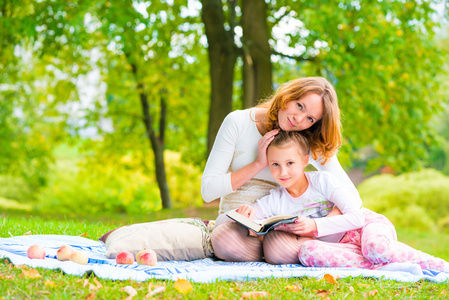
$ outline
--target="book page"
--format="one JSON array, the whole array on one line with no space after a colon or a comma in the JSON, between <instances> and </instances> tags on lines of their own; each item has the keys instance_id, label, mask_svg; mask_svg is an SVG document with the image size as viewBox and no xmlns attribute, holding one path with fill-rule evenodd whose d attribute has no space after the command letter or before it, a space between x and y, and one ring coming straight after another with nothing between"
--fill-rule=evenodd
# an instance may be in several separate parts
<instances>
[{"instance_id":1,"label":"book page","mask_svg":"<svg viewBox=\"0 0 449 300\"><path fill-rule=\"evenodd\" d=\"M289 219L297 216L291 215L276 215L263 220L259 220L255 222L257 222L264 225L265 224L273 223L279 221L286 219Z\"/></svg>"}]
</instances>

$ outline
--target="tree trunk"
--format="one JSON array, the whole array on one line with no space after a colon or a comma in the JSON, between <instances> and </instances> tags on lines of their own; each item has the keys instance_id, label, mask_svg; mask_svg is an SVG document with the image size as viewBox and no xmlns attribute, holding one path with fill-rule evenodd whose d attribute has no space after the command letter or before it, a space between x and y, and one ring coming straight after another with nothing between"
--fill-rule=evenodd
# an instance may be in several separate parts
<instances>
[{"instance_id":1,"label":"tree trunk","mask_svg":"<svg viewBox=\"0 0 449 300\"><path fill-rule=\"evenodd\" d=\"M165 99L161 95L161 101L160 136L157 137L153 127L153 119L150 113L148 100L143 88L143 85L139 83L138 86L139 94L141 102L144 124L146 129L146 133L154 154L156 175L156 179L158 183L163 208L172 208L169 190L167 182L164 158L164 142L165 120L166 108Z\"/></svg>"},{"instance_id":2,"label":"tree trunk","mask_svg":"<svg viewBox=\"0 0 449 300\"><path fill-rule=\"evenodd\" d=\"M205 28L208 44L208 50L210 67L211 89L211 97L209 115L207 149L207 155L209 155L217 133L222 122L228 113L232 111L232 96L233 90L234 70L236 59L236 51L234 45L234 32L233 25L235 20L232 19L235 1L230 1L231 19L230 21L231 27L230 31L224 28L225 23L222 4L222 0L202 0L202 18Z\"/></svg>"},{"instance_id":3,"label":"tree trunk","mask_svg":"<svg viewBox=\"0 0 449 300\"><path fill-rule=\"evenodd\" d=\"M269 44L269 39L270 35L267 24L267 3L263 0L244 0L242 3L243 55L243 107L249 107L254 106L258 101L267 97L272 93L272 74L271 51Z\"/></svg>"}]
</instances>

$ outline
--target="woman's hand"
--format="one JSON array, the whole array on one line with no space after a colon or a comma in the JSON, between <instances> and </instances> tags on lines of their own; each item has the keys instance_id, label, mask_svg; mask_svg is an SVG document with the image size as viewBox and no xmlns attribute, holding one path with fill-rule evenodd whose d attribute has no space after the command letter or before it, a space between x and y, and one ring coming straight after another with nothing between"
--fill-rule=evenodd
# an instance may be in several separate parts
<instances>
[{"instance_id":1,"label":"woman's hand","mask_svg":"<svg viewBox=\"0 0 449 300\"><path fill-rule=\"evenodd\" d=\"M257 161L263 169L264 168L268 166L267 153L267 149L269 145L273 140L276 135L278 134L279 130L280 129L275 129L266 133L258 142L258 158L256 159L256 163Z\"/></svg>"},{"instance_id":2,"label":"woman's hand","mask_svg":"<svg viewBox=\"0 0 449 300\"><path fill-rule=\"evenodd\" d=\"M255 209L252 207L248 205L242 205L235 211L238 213L252 220L255 216Z\"/></svg>"},{"instance_id":3,"label":"woman's hand","mask_svg":"<svg viewBox=\"0 0 449 300\"><path fill-rule=\"evenodd\" d=\"M274 229L289 232L297 235L302 236L314 237L316 235L314 233L317 229L316 224L314 220L310 218L302 216L299 216L295 221L294 223L284 224L279 226Z\"/></svg>"}]
</instances>

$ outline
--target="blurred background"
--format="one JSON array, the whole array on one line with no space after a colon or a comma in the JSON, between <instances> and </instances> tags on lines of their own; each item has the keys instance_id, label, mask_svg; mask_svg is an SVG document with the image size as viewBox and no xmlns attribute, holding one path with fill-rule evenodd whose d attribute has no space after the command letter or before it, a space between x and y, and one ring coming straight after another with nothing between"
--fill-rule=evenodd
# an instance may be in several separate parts
<instances>
[{"instance_id":1,"label":"blurred background","mask_svg":"<svg viewBox=\"0 0 449 300\"><path fill-rule=\"evenodd\" d=\"M372 0L368 1L272 0L133 1L129 0L62 1L0 0L0 211L71 216L78 215L145 214L167 209L204 206L200 191L202 169L222 120L230 111L249 107L268 97L281 83L303 76L323 76L336 86L342 113L344 143L338 155L340 161L358 188L366 206L386 215L398 226L435 231L449 231L449 34L447 1Z\"/></svg>"}]
</instances>

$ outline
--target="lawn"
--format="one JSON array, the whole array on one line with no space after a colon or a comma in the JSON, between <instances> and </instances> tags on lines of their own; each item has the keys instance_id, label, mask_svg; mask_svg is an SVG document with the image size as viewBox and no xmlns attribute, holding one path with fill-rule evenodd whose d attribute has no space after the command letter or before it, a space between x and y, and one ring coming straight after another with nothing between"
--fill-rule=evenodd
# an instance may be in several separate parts
<instances>
[{"instance_id":1,"label":"lawn","mask_svg":"<svg viewBox=\"0 0 449 300\"><path fill-rule=\"evenodd\" d=\"M149 292L163 286L164 291L153 295L154 299L237 299L259 295L250 292L263 292L264 299L304 298L351 299L369 298L378 299L400 298L415 299L447 298L449 293L449 283L435 283L427 281L408 283L366 278L326 278L321 279L309 278L267 279L242 282L228 282L220 281L209 284L192 283L192 290L185 293L172 281L153 280L144 282L103 280L90 275L81 278L64 274L60 271L41 269L34 270L25 266L13 266L4 258L0 264L0 299L131 299L136 292L134 299L151 298ZM6 237L27 234L56 234L79 235L96 240L104 233L120 225L178 217L198 216L207 219L216 216L216 208L194 208L158 212L150 215L129 217L125 215L103 216L72 216L66 217L44 216L31 216L24 214L3 212L0 216L0 237ZM449 259L449 236L439 233L425 233L406 230L398 230L399 239L421 250Z\"/></svg>"}]
</instances>

